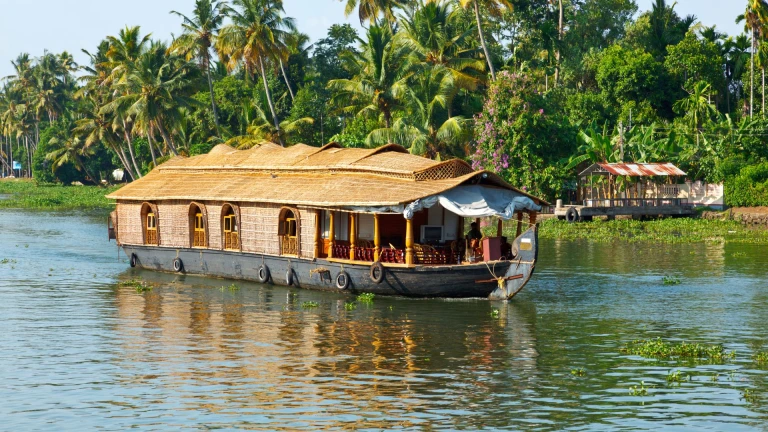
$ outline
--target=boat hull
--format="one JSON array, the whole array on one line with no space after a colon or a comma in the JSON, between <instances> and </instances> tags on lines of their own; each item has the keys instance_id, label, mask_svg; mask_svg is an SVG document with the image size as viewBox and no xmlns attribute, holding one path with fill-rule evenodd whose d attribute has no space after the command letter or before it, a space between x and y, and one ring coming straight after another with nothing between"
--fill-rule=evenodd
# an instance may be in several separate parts
<instances>
[{"instance_id":1,"label":"boat hull","mask_svg":"<svg viewBox=\"0 0 768 432\"><path fill-rule=\"evenodd\" d=\"M269 269L270 275L269 283L300 288L357 293L367 292L379 295L393 295L413 297L451 297L455 298L478 297L487 298L499 284L487 281L492 277L489 267L497 274L505 274L510 266L510 261L502 261L485 264L442 266L385 266L384 279L379 283L374 282L370 275L371 264L342 263L320 259L314 260L310 259L205 249L171 248L135 245L122 245L127 257L135 256L135 263L137 267L151 270L193 275L210 276L238 280L259 281L259 269L263 264ZM341 271L346 272L351 280L347 289L338 289L336 279ZM182 267L178 272L173 269L175 258L181 259ZM289 271L292 282L288 283Z\"/></svg>"}]
</instances>

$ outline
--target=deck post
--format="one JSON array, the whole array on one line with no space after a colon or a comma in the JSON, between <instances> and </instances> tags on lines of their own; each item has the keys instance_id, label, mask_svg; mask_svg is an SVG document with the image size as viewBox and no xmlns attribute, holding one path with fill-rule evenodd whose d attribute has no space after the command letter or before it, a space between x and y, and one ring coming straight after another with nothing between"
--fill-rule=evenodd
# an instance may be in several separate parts
<instances>
[{"instance_id":1,"label":"deck post","mask_svg":"<svg viewBox=\"0 0 768 432\"><path fill-rule=\"evenodd\" d=\"M328 257L333 259L333 251L335 244L335 216L333 211L329 211L329 224L330 222L329 231L329 244Z\"/></svg>"},{"instance_id":2,"label":"deck post","mask_svg":"<svg viewBox=\"0 0 768 432\"><path fill-rule=\"evenodd\" d=\"M497 224L497 237L502 237L503 233L503 220L500 218L499 217Z\"/></svg>"},{"instance_id":3,"label":"deck post","mask_svg":"<svg viewBox=\"0 0 768 432\"><path fill-rule=\"evenodd\" d=\"M414 243L412 225L412 219L406 219L406 229L405 244L406 248L405 255L405 260L407 265L412 265L414 260L413 254L414 248Z\"/></svg>"},{"instance_id":4,"label":"deck post","mask_svg":"<svg viewBox=\"0 0 768 432\"><path fill-rule=\"evenodd\" d=\"M319 258L320 254L321 230L320 223L321 217L320 219L321 210L316 210L314 216L315 224L314 241L313 248L314 258Z\"/></svg>"},{"instance_id":5,"label":"deck post","mask_svg":"<svg viewBox=\"0 0 768 432\"><path fill-rule=\"evenodd\" d=\"M356 231L356 213L350 213L350 230L349 234L350 244L350 260L355 260L355 255Z\"/></svg>"},{"instance_id":6,"label":"deck post","mask_svg":"<svg viewBox=\"0 0 768 432\"><path fill-rule=\"evenodd\" d=\"M516 238L520 236L522 232L522 225L523 213L520 211L521 212L517 212L517 221L516 234Z\"/></svg>"},{"instance_id":7,"label":"deck post","mask_svg":"<svg viewBox=\"0 0 768 432\"><path fill-rule=\"evenodd\" d=\"M381 250L380 236L379 219L379 214L374 214L374 244L375 248L374 251L374 260L375 262L379 261L379 257Z\"/></svg>"},{"instance_id":8,"label":"deck post","mask_svg":"<svg viewBox=\"0 0 768 432\"><path fill-rule=\"evenodd\" d=\"M537 216L537 212L533 211L531 211L529 215L529 217L530 225L534 225L536 224Z\"/></svg>"}]
</instances>

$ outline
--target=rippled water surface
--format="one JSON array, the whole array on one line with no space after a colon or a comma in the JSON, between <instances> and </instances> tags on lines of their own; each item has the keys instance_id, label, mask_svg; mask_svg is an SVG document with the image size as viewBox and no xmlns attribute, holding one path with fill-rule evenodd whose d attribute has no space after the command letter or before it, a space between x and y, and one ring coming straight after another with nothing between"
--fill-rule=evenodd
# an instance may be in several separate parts
<instances>
[{"instance_id":1,"label":"rippled water surface","mask_svg":"<svg viewBox=\"0 0 768 432\"><path fill-rule=\"evenodd\" d=\"M506 305L480 300L415 300L377 297L372 305L346 311L344 304L355 299L341 295L240 283L131 270L114 244L107 242L104 215L0 212L0 430L180 429L380 429L679 430L768 430L768 371L751 360L754 351L768 349L768 254L757 245L615 245L544 241L537 274L522 295ZM618 352L632 339L655 338L723 345L737 354L735 360L719 365L655 361ZM140 278L153 287L144 294L117 282ZM668 386L666 377L671 370L681 370L691 380ZM644 382L648 395L631 396L628 389ZM663 285L662 276L678 277L681 285ZM319 303L318 308L301 308L307 300ZM582 367L587 375L578 377L570 372Z\"/></svg>"}]
</instances>

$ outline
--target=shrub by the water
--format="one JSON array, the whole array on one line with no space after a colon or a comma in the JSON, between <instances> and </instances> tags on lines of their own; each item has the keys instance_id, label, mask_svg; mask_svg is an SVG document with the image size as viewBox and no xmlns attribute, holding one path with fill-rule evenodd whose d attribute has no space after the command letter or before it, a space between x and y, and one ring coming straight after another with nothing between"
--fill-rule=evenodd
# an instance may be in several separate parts
<instances>
[{"instance_id":1,"label":"shrub by the water","mask_svg":"<svg viewBox=\"0 0 768 432\"><path fill-rule=\"evenodd\" d=\"M727 204L731 206L768 206L768 161L760 164L747 166L741 169L738 175L726 179L724 189L724 193Z\"/></svg>"}]
</instances>

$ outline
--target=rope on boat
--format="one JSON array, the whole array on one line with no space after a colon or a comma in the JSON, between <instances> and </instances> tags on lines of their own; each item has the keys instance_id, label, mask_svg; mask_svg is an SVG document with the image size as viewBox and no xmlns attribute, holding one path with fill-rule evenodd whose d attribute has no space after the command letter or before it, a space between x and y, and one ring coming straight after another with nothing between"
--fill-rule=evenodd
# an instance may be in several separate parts
<instances>
[{"instance_id":1,"label":"rope on boat","mask_svg":"<svg viewBox=\"0 0 768 432\"><path fill-rule=\"evenodd\" d=\"M496 262L493 263L493 269L490 267L486 261L483 261L483 262L491 275L493 279L497 281L499 289L503 289L504 287L505 278L501 277L498 277L495 273L495 268Z\"/></svg>"}]
</instances>

